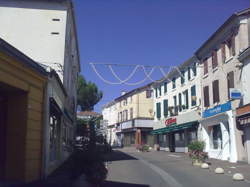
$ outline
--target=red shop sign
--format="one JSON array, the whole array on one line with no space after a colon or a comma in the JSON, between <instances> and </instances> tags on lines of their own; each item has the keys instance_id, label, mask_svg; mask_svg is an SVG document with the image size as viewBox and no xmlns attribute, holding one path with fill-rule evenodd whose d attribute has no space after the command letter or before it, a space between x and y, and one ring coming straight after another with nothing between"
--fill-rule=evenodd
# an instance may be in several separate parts
<instances>
[{"instance_id":1,"label":"red shop sign","mask_svg":"<svg viewBox=\"0 0 250 187\"><path fill-rule=\"evenodd\" d=\"M170 118L165 121L165 125L168 126L176 123L177 119L176 121L176 118Z\"/></svg>"}]
</instances>

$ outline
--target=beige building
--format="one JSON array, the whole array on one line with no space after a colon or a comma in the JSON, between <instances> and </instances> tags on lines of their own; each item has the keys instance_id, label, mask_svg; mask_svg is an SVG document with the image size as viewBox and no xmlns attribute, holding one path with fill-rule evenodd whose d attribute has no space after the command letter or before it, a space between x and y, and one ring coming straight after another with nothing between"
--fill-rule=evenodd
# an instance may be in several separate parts
<instances>
[{"instance_id":1,"label":"beige building","mask_svg":"<svg viewBox=\"0 0 250 187\"><path fill-rule=\"evenodd\" d=\"M241 65L238 59L240 52L247 48L250 42L249 38L250 26L250 9L248 9L237 13L233 14L195 53L200 61L201 73L202 111L202 117L200 129L201 137L206 143L206 150L211 158L226 160L233 162L241 160L245 160L246 157L242 142L242 132L238 130L237 131L235 118L236 114L235 110L238 106L240 101L239 99L232 99L230 95L230 88L241 89L241 83L240 79L241 73Z\"/></svg>"},{"instance_id":2,"label":"beige building","mask_svg":"<svg viewBox=\"0 0 250 187\"><path fill-rule=\"evenodd\" d=\"M154 125L153 118L154 114L153 109L153 99L152 95L151 84L133 90L127 93L123 93L121 96L115 99L117 116L116 131L117 138L121 141L123 146L129 146L135 144L148 144L153 145L153 136L149 134L153 128L153 123Z\"/></svg>"}]
</instances>

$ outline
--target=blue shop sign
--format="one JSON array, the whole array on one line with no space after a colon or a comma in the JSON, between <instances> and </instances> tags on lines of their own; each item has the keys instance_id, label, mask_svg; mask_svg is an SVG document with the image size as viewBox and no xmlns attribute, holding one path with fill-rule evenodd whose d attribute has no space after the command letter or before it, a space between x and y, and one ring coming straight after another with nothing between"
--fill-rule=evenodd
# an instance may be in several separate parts
<instances>
[{"instance_id":1,"label":"blue shop sign","mask_svg":"<svg viewBox=\"0 0 250 187\"><path fill-rule=\"evenodd\" d=\"M215 108L208 109L203 112L203 118L205 118L213 116L217 114L225 112L231 110L231 101L228 101L227 103L220 105L213 107Z\"/></svg>"}]
</instances>

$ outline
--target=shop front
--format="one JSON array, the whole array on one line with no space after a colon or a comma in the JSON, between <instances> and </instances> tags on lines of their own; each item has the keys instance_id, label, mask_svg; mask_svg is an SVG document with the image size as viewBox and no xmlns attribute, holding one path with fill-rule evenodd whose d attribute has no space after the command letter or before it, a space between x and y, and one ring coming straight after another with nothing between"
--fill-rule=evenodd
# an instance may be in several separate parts
<instances>
[{"instance_id":1,"label":"shop front","mask_svg":"<svg viewBox=\"0 0 250 187\"><path fill-rule=\"evenodd\" d=\"M235 131L233 116L231 107L231 103L229 100L227 103L219 105L210 109L203 111L203 119L200 120L200 125L199 132L201 136L200 139L204 141L206 145L205 147L205 151L208 152L208 157L223 160L228 160L231 162L236 162L237 160L236 144Z\"/></svg>"},{"instance_id":2,"label":"shop front","mask_svg":"<svg viewBox=\"0 0 250 187\"><path fill-rule=\"evenodd\" d=\"M246 154L246 160L250 165L250 104L243 106L237 109L237 128L242 131L243 131L243 142Z\"/></svg>"},{"instance_id":3,"label":"shop front","mask_svg":"<svg viewBox=\"0 0 250 187\"><path fill-rule=\"evenodd\" d=\"M188 152L188 144L193 141L198 139L197 138L197 132L199 115L194 111L192 111L187 113L179 115L175 117L169 118L162 122L161 126L165 126L166 127L156 129L152 132L156 137L156 141L158 145L159 143L160 149L161 150L163 150L173 152Z\"/></svg>"}]
</instances>

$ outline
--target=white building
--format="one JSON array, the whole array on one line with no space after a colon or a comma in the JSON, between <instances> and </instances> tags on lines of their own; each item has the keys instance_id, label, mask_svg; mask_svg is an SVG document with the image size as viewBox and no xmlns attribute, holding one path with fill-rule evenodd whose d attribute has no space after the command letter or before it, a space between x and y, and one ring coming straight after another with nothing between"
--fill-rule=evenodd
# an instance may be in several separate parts
<instances>
[{"instance_id":1,"label":"white building","mask_svg":"<svg viewBox=\"0 0 250 187\"><path fill-rule=\"evenodd\" d=\"M44 171L43 175L47 175L51 172L64 160L70 155L73 149L74 133L76 117L76 93L77 79L80 68L79 54L77 41L77 37L73 5L71 0L49 0L51 1L38 0L34 1L30 0L0 0L0 21L1 27L0 34L0 38L2 38L31 58L38 63L47 66L48 72L51 72L50 68L54 69L58 74L66 92L66 97L61 97L58 95L61 91L55 87L52 79L48 82L47 96L48 98L46 107L50 107L53 103L61 110L60 112L64 117L55 125L53 121L52 111L51 107L44 110L48 112L48 116L44 119L45 123L44 130L44 140L53 140L53 136L62 139L55 142L66 142L59 148L53 149L58 153L55 153L56 157L51 160L48 155L52 150L50 150L52 142L46 142L44 145ZM56 135L51 132L58 132ZM58 129L56 131L52 128Z\"/></svg>"},{"instance_id":2,"label":"white building","mask_svg":"<svg viewBox=\"0 0 250 187\"><path fill-rule=\"evenodd\" d=\"M241 89L241 72L240 70L241 66L237 56L249 46L249 25L250 9L247 9L234 14L229 18L226 21L195 53L202 67L201 83L202 89L202 120L200 121L201 125L202 138L206 143L206 147L205 151L208 152L209 157L218 159L227 160L234 162L246 160L246 156L243 144L242 143L242 131L239 131L236 127L236 108L239 106L240 100L233 100L230 96L230 88Z\"/></svg>"},{"instance_id":3,"label":"white building","mask_svg":"<svg viewBox=\"0 0 250 187\"><path fill-rule=\"evenodd\" d=\"M198 68L198 61L196 57L192 57L172 71L167 75L167 78L163 78L161 83L154 83L154 108L155 114L154 121L157 123L155 124L153 134L155 134L157 138L157 142L163 150L174 152L188 152L187 146L190 142L197 139L197 130L199 122L200 116L200 102L201 98L200 83L200 68Z\"/></svg>"},{"instance_id":4,"label":"white building","mask_svg":"<svg viewBox=\"0 0 250 187\"><path fill-rule=\"evenodd\" d=\"M107 142L112 146L120 146L121 144L121 143L116 133L118 130L116 126L117 122L118 118L117 120L118 112L116 108L116 104L115 101L112 101L104 105L102 109L103 121L105 121L105 122L107 126Z\"/></svg>"}]
</instances>

